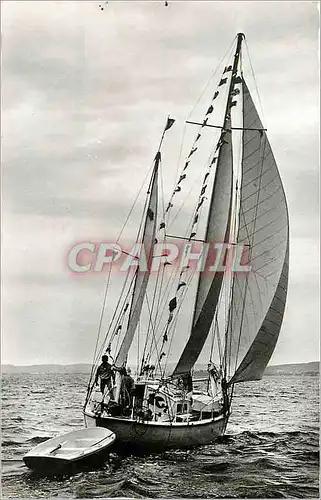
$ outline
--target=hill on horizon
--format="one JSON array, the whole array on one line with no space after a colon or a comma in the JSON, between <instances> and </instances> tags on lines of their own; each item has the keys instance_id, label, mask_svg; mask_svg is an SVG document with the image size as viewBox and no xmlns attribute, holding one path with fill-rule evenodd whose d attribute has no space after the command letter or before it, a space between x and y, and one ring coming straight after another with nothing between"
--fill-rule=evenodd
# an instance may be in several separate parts
<instances>
[{"instance_id":1,"label":"hill on horizon","mask_svg":"<svg viewBox=\"0 0 321 500\"><path fill-rule=\"evenodd\" d=\"M18 366L10 364L2 364L1 369L2 373L6 374L21 373L81 373L88 374L91 370L91 364L79 363L77 364L60 365L58 364L50 364L28 365ZM320 363L319 361L312 361L314 362L302 363L294 363L278 365L271 365L267 367L264 376L273 375L291 374L295 375L306 374L310 373L315 374L319 373ZM201 364L195 366L195 372L197 374L206 372L207 364Z\"/></svg>"}]
</instances>

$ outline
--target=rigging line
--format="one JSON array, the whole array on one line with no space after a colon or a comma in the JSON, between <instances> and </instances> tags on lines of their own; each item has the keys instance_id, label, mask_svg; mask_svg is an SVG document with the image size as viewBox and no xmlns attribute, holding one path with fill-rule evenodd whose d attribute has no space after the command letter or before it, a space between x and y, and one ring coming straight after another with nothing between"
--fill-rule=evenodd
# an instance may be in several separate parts
<instances>
[{"instance_id":1,"label":"rigging line","mask_svg":"<svg viewBox=\"0 0 321 500\"><path fill-rule=\"evenodd\" d=\"M150 328L153 328L153 322L155 325L155 320L153 320L153 312L155 304L157 289L157 282L159 278L159 274L157 274L156 283L154 289L152 299L152 303L150 308L148 305L149 313L149 319L147 327L147 333L146 337L145 346L147 346L148 340L148 333L150 330ZM146 350L144 346L144 348L144 358Z\"/></svg>"},{"instance_id":2,"label":"rigging line","mask_svg":"<svg viewBox=\"0 0 321 500\"><path fill-rule=\"evenodd\" d=\"M172 329L172 333L170 336L170 340L169 345L167 350L167 354L164 365L164 373L167 366L169 356L174 338L174 333L176 330L179 314L181 308L183 304L183 300L182 299L180 303L178 306L177 312L174 319L173 323L170 329L171 331ZM195 273L196 269L194 269L189 278L189 283L187 283L186 288L183 293L184 293L184 300L187 293L188 288L190 285ZM187 329L190 330L190 329L191 328Z\"/></svg>"},{"instance_id":3,"label":"rigging line","mask_svg":"<svg viewBox=\"0 0 321 500\"><path fill-rule=\"evenodd\" d=\"M269 252L277 247L282 245L287 238L287 236L285 236L282 240L271 247L265 250L261 254L257 255L253 258L251 262L253 263L253 261L260 257L268 252ZM286 223L281 229L284 229L287 225ZM266 238L265 240L262 241L266 241Z\"/></svg>"},{"instance_id":4,"label":"rigging line","mask_svg":"<svg viewBox=\"0 0 321 500\"><path fill-rule=\"evenodd\" d=\"M246 274L245 289L244 291L242 288L237 276L233 284L237 283L240 293L241 297L243 295L243 301L242 311L239 334L237 350L236 354L235 361L234 371L236 371L236 367L238 359L239 350L244 320L244 314L247 321L249 323L248 313L245 309L245 305L247 296L248 296L252 306L252 310L255 310L253 294L252 293L251 287L248 286L249 278L249 273ZM255 282L258 290L259 295L260 288L258 283L257 278L254 273ZM232 338L230 338L230 349L231 345ZM243 294L243 290L244 292L244 296Z\"/></svg>"},{"instance_id":5,"label":"rigging line","mask_svg":"<svg viewBox=\"0 0 321 500\"><path fill-rule=\"evenodd\" d=\"M182 269L178 266L177 267L175 273L171 273L171 275L169 278L163 294L164 300L161 307L162 309L162 315L164 312L164 310L167 304L169 295L170 295L169 290L171 293L175 293L172 289L176 282L177 276L181 273ZM191 231L192 227L192 223L194 216L194 212L193 212L190 218L190 220L186 231L186 235ZM158 329L159 325L159 322L156 328ZM166 296L167 292L169 294ZM196 203L195 206L196 208Z\"/></svg>"},{"instance_id":6,"label":"rigging line","mask_svg":"<svg viewBox=\"0 0 321 500\"><path fill-rule=\"evenodd\" d=\"M218 319L218 312L221 310L222 306L223 296L225 291L226 290L222 287L220 291L219 298L217 304L217 308L215 312L215 315L213 319L214 323L216 320L217 324L218 328L219 328ZM224 282L224 287L226 287L226 285ZM214 338L213 341L214 343ZM225 318L225 315L224 316Z\"/></svg>"},{"instance_id":7,"label":"rigging line","mask_svg":"<svg viewBox=\"0 0 321 500\"><path fill-rule=\"evenodd\" d=\"M103 350L105 345L107 342L108 336L111 334L111 342L113 339L113 334L114 333L110 333L112 329L117 327L117 323L122 313L129 296L132 291L131 288L135 279L136 272L135 272L132 277L132 279L130 285L122 305L120 308L119 305L120 305L122 296L129 280L129 273L127 273L125 281L124 281L120 295L112 317L103 342L100 349L100 355ZM114 325L114 321L116 317L117 315L117 319L115 322L115 327Z\"/></svg>"},{"instance_id":8,"label":"rigging line","mask_svg":"<svg viewBox=\"0 0 321 500\"><path fill-rule=\"evenodd\" d=\"M222 345L220 334L219 324L218 323L218 319L216 319L217 325L217 337L216 335L217 340L219 356L220 360L220 364L223 369L223 357L224 357Z\"/></svg>"},{"instance_id":9,"label":"rigging line","mask_svg":"<svg viewBox=\"0 0 321 500\"><path fill-rule=\"evenodd\" d=\"M259 215L258 214L257 219L261 218L261 217L266 215L268 213L277 209L280 205L284 204L284 200L282 197L277 204L272 206L270 209L266 210ZM240 230L241 230L246 226L241 226Z\"/></svg>"},{"instance_id":10,"label":"rigging line","mask_svg":"<svg viewBox=\"0 0 321 500\"><path fill-rule=\"evenodd\" d=\"M99 342L103 317L103 312L106 302L110 280L110 278L112 266L109 267L109 268L107 280L105 287L104 293L103 304L101 313L99 321L99 323L96 340L93 357L92 359L91 368L88 384L88 388L90 387L95 369L96 357ZM87 404L87 399L86 402Z\"/></svg>"},{"instance_id":11,"label":"rigging line","mask_svg":"<svg viewBox=\"0 0 321 500\"><path fill-rule=\"evenodd\" d=\"M152 299L152 303L150 312L149 323L147 327L147 333L149 330L149 328L152 321L152 317L153 315L156 298L157 293L157 289L160 278L160 273L157 273L156 281L155 285ZM160 176L159 174L161 189L161 194L162 210L164 214L164 195L163 176L162 167L162 163L160 160L159 165L159 170ZM147 340L147 335L146 337L146 342ZM164 238L165 239L166 235Z\"/></svg>"},{"instance_id":12,"label":"rigging line","mask_svg":"<svg viewBox=\"0 0 321 500\"><path fill-rule=\"evenodd\" d=\"M280 178L279 175L278 171L276 175L272 180L271 180L259 188L262 190L264 189L271 184L276 180ZM247 196L242 200L245 201L252 196L255 196L259 191L258 189L256 192L254 192L250 195ZM269 197L262 199L258 202L258 206L259 205L265 202ZM260 177L263 177L264 173L266 173L267 172L263 172ZM281 188L279 187L273 194L279 190ZM261 160L264 161L264 160L265 159ZM257 213L257 210L256 211Z\"/></svg>"},{"instance_id":13,"label":"rigging line","mask_svg":"<svg viewBox=\"0 0 321 500\"><path fill-rule=\"evenodd\" d=\"M172 219L167 226L169 230L173 225L176 220L183 209L186 203L187 199L189 199L191 195L191 193L195 187L195 184L199 182L201 178L204 174L204 170L206 173L206 169L210 170L209 166L210 160L215 154L215 151L213 154L213 149L217 143L218 141L218 137L218 133L217 136L214 136L213 141L211 148L211 152L208 157L203 166L202 171L200 168L199 173L199 174L195 179L189 191L183 200L176 213Z\"/></svg>"},{"instance_id":14,"label":"rigging line","mask_svg":"<svg viewBox=\"0 0 321 500\"><path fill-rule=\"evenodd\" d=\"M244 130L243 131L239 142L238 161L236 162L235 179L234 214L231 227L231 231L232 241L235 241L238 245L238 235L240 222L239 217L240 206L241 200L240 195L241 191L239 188L242 178L242 163L243 143L242 138L244 138ZM233 274L230 287L228 311L226 322L224 355L224 359L225 367L224 366L225 376L227 375L227 364L230 365L231 333L230 334L229 359L227 360L228 341L228 337L232 322L233 308L234 285L235 279L235 275ZM241 49L239 59L239 67L243 79L243 53ZM244 105L243 92L241 92L240 100L241 102L241 109L244 114ZM241 127L244 129L244 117L241 123Z\"/></svg>"},{"instance_id":15,"label":"rigging line","mask_svg":"<svg viewBox=\"0 0 321 500\"><path fill-rule=\"evenodd\" d=\"M217 318L217 311L216 309L215 314L214 321L211 326L212 333L211 337L212 337L211 345L210 354L209 358L210 362L213 362L212 359L214 347L215 335L215 327L216 323L215 322Z\"/></svg>"},{"instance_id":16,"label":"rigging line","mask_svg":"<svg viewBox=\"0 0 321 500\"><path fill-rule=\"evenodd\" d=\"M140 343L141 325L141 318L139 318L138 326L137 343L137 353L136 370L138 376L140 371L139 368L140 364L139 361Z\"/></svg>"},{"instance_id":17,"label":"rigging line","mask_svg":"<svg viewBox=\"0 0 321 500\"><path fill-rule=\"evenodd\" d=\"M135 273L136 275L137 271L136 269L131 278L131 282L130 283L122 305L119 309L118 317L114 323L114 328L111 334L110 338L110 342L113 342L116 335L117 335L116 332L118 327L121 322L121 317L123 321L125 315L124 310L129 297L132 292L132 287L134 283L135 277ZM115 309L115 313L112 319L111 324L112 324L116 315L117 311L117 309ZM120 296L121 298L123 295L125 286L123 286ZM129 281L129 272L126 278L126 282ZM106 334L105 342L107 339L108 334Z\"/></svg>"},{"instance_id":18,"label":"rigging line","mask_svg":"<svg viewBox=\"0 0 321 500\"><path fill-rule=\"evenodd\" d=\"M146 351L152 349L151 345L148 349L149 337L148 333L149 331L149 326L152 326L155 330L157 330L156 324L156 320L159 306L159 302L160 298L163 279L164 274L165 270L165 266L162 267L161 276L161 282L158 301L157 312L154 319L154 321L152 317L152 313L150 313L149 320L149 324L147 330L144 346L142 357L142 364L141 369L143 369L143 360L145 364L146 363L150 357L148 352L147 357L146 355ZM157 283L156 283L154 292L153 297L153 303L152 307L153 307L155 298L156 296L156 287ZM159 272L157 276L157 282L159 278ZM153 327L152 322L153 320L154 322L154 327ZM153 338L151 341L152 346L152 342Z\"/></svg>"},{"instance_id":19,"label":"rigging line","mask_svg":"<svg viewBox=\"0 0 321 500\"><path fill-rule=\"evenodd\" d=\"M187 196L183 201L181 205L181 206L173 219L169 225L170 228L172 225L181 211L188 196L191 192L194 187L193 185ZM212 156L214 157L216 152L215 150L213 154L213 145L211 148L211 152L205 164L208 170L210 170L212 166L210 160ZM225 100L227 100L229 93L229 92L226 88L225 93ZM203 128L204 124L204 123L197 123L200 127L200 133ZM169 220L169 216L170 216L171 211L170 209L167 215L167 220ZM217 139L215 135L214 137L214 146L216 142L217 144ZM197 144L196 143L197 138L195 141L194 139L193 145ZM170 202L173 198L173 193L170 198ZM217 127L222 131L223 127ZM232 75L231 77L231 81L232 83ZM186 120L185 124L188 123ZM194 185L195 183L196 181L194 181ZM230 84L231 87L231 83Z\"/></svg>"},{"instance_id":20,"label":"rigging line","mask_svg":"<svg viewBox=\"0 0 321 500\"><path fill-rule=\"evenodd\" d=\"M102 325L104 313L106 305L108 290L110 281L111 271L111 265L106 282L103 300L102 307L98 327L96 344L94 352L93 361L92 367L89 380L91 380L93 374L96 355ZM144 187L146 181L149 176L152 169L154 165L154 161L146 174L142 184L135 198L128 215L127 216L116 241L116 245L118 243L123 232L131 215L139 197Z\"/></svg>"},{"instance_id":21,"label":"rigging line","mask_svg":"<svg viewBox=\"0 0 321 500\"><path fill-rule=\"evenodd\" d=\"M159 291L157 301L157 308L154 320L154 324L156 325L157 318L159 313L160 307L161 294L162 290L165 272L165 266L164 264L160 273L158 272L155 286L153 299L151 316L150 317L150 321L152 321L152 316L156 299L157 289L159 281L160 281ZM161 188L163 207L163 216L162 221L165 217L164 196L164 188L162 170L161 168ZM147 332L144 347L142 361L146 362L145 357L146 352L148 343L148 334ZM166 246L166 232L164 232L164 243ZM143 365L142 368L143 370ZM148 328L147 331L148 332Z\"/></svg>"},{"instance_id":22,"label":"rigging line","mask_svg":"<svg viewBox=\"0 0 321 500\"><path fill-rule=\"evenodd\" d=\"M178 286L176 285L178 274L180 278L182 275L182 269L178 266L176 269L175 273L172 273L172 277L170 277L166 286L164 293L164 301L162 305L162 312L161 314L163 315L165 307L167 306L169 295L175 293L174 290L172 291L173 285ZM190 218L190 220L186 233L186 235L191 231L193 218L194 220L195 213L193 213ZM161 318L158 324L157 325L156 329L158 329L160 324ZM167 291L168 295L166 296Z\"/></svg>"},{"instance_id":23,"label":"rigging line","mask_svg":"<svg viewBox=\"0 0 321 500\"><path fill-rule=\"evenodd\" d=\"M238 33L237 38L237 44L234 57L233 64L232 73L230 81L228 87L228 91L224 115L223 126L224 130L229 129L231 125L230 100L232 96L232 92L234 87L234 77L237 73L238 69L239 55L241 51L241 47L243 35ZM209 211L207 216L206 225L205 239L207 239L210 221L211 214L211 210L213 206L213 201L214 191L212 190L211 196L209 204ZM230 230L231 232L230 221L231 213L233 205L231 197L229 204L228 225L228 237L230 237ZM232 138L231 136L229 146L232 158L231 157L232 165L232 181L231 186L233 186L233 147ZM201 287L201 281L199 276L198 282L195 302L195 306L197 304ZM225 149L219 148L217 164L219 166L221 161L222 155ZM193 321L196 316L196 312L194 308ZM220 287L220 292L222 291L221 282Z\"/></svg>"},{"instance_id":24,"label":"rigging line","mask_svg":"<svg viewBox=\"0 0 321 500\"><path fill-rule=\"evenodd\" d=\"M257 245L260 245L266 241L270 239L273 239L274 236L279 233L285 228L288 226L288 221L286 221L286 223L280 228L274 231L273 234L270 235L265 238L264 239L257 242L253 246L254 249Z\"/></svg>"},{"instance_id":25,"label":"rigging line","mask_svg":"<svg viewBox=\"0 0 321 500\"><path fill-rule=\"evenodd\" d=\"M179 177L179 172L180 164L182 156L184 142L186 134L187 126L185 122L184 127L181 142L178 158L176 162L176 170L174 180L175 180L174 184L174 188L177 184L177 181ZM165 213L164 211L163 217L165 217ZM172 197L172 193L170 198L171 199Z\"/></svg>"},{"instance_id":26,"label":"rigging line","mask_svg":"<svg viewBox=\"0 0 321 500\"><path fill-rule=\"evenodd\" d=\"M131 280L128 290L119 311L116 307L107 331L103 341L100 348L98 355L96 359L101 355L107 343L107 340L110 334L110 342L114 340L115 335L115 331L110 333L112 328L113 324L115 324L114 328L116 328L120 318L123 313L124 308L132 291L132 286L134 282L135 278L135 273L134 273ZM120 294L120 298L122 297L126 286L129 279L129 274L128 272ZM113 322L118 312L118 316L117 321ZM119 342L119 336L116 348L117 349ZM121 299L119 299L118 304L120 303Z\"/></svg>"},{"instance_id":27,"label":"rigging line","mask_svg":"<svg viewBox=\"0 0 321 500\"><path fill-rule=\"evenodd\" d=\"M194 220L196 211L196 207L199 202L199 197L198 200L196 202L195 207L190 219L190 222L187 229L186 234L190 233L191 229L192 229L193 225L192 221ZM178 272L179 272L180 276L181 279L182 275L182 270L179 268L178 268L175 274L172 275L172 280L171 287L173 287L173 286L176 281ZM199 214L200 216L204 208L201 208L200 212L199 210ZM200 219L199 217L199 220L197 224L197 228L199 227ZM167 286L167 287L170 285L170 281L169 279ZM166 303L165 301L164 308L165 308ZM159 324L157 327L158 328Z\"/></svg>"},{"instance_id":28,"label":"rigging line","mask_svg":"<svg viewBox=\"0 0 321 500\"><path fill-rule=\"evenodd\" d=\"M158 327L156 327L158 317L160 313L160 308L161 294L163 287L165 272L166 265L163 265L160 274L158 271L157 277L157 281L155 287L155 293L156 293L158 282L160 278L160 281L158 295L157 299L156 312L154 320L156 331ZM144 348L144 357L147 347L147 336L146 338L146 342ZM164 235L164 242L166 246L166 232Z\"/></svg>"},{"instance_id":29,"label":"rigging line","mask_svg":"<svg viewBox=\"0 0 321 500\"><path fill-rule=\"evenodd\" d=\"M154 324L156 325L157 318L159 313L159 309L161 297L161 294L163 286L165 271L165 265L163 265L162 268L161 272L157 274L157 279L155 287L155 293L156 293L159 280L159 276L161 276L160 279L159 292L158 294L156 312L154 320ZM162 218L163 221L165 216L164 195L164 185L162 171L161 169L161 189L163 201L163 220ZM166 231L164 231L164 243L166 247L166 237L167 239ZM147 345L148 344L145 344L144 350L144 354ZM154 298L153 300L153 306L154 304ZM146 343L147 343L147 337L146 339Z\"/></svg>"},{"instance_id":30,"label":"rigging line","mask_svg":"<svg viewBox=\"0 0 321 500\"><path fill-rule=\"evenodd\" d=\"M265 202L271 198L278 192L282 189L281 183L278 188L271 194L265 198L260 200L259 204L261 204ZM256 205L252 205L251 207L244 211L244 214L256 207ZM283 192L284 194L284 191Z\"/></svg>"},{"instance_id":31,"label":"rigging line","mask_svg":"<svg viewBox=\"0 0 321 500\"><path fill-rule=\"evenodd\" d=\"M251 258L252 257L253 245L255 234L256 217L258 208L260 192L261 190L262 174L259 182L259 188L257 192L257 199L256 212L253 218L253 223L252 234L248 236L250 245L249 253ZM248 272L246 279L244 295L243 302L242 314L241 319L240 330L236 355L236 361L238 358L240 345L240 341L242 332L245 308L245 304L248 288L249 274ZM262 173L264 164L264 159L266 142L266 138L264 136L263 152L261 162L261 175ZM251 288L249 292L253 310L254 310L254 304L252 295ZM257 277L254 272L254 277L258 290L260 290L259 283L258 285ZM261 295L258 294L261 304L263 307ZM262 143L262 137L259 142ZM248 235L248 233L246 224L246 231ZM235 371L236 369L236 363L235 365Z\"/></svg>"},{"instance_id":32,"label":"rigging line","mask_svg":"<svg viewBox=\"0 0 321 500\"><path fill-rule=\"evenodd\" d=\"M181 299L179 308L177 310L174 320L171 325L172 326L168 327L168 324L165 325L159 335L157 341L157 346L166 331L168 328L168 332L173 329L173 327L176 320L177 322L178 312L182 304L184 296L184 292L186 295L188 286L187 284L186 288L180 298ZM153 349L151 344L150 348L150 351L147 357L149 359L154 355L155 349ZM161 322L162 318L160 318L160 319L157 326L156 325L155 331L157 331ZM163 309L162 314L163 316L164 310L164 309ZM166 306L166 301L165 304Z\"/></svg>"},{"instance_id":33,"label":"rigging line","mask_svg":"<svg viewBox=\"0 0 321 500\"><path fill-rule=\"evenodd\" d=\"M238 218L238 226L237 241L239 241L240 212L242 212L242 195L243 175L242 175L240 184L240 188L241 189L237 190L239 207ZM236 370L236 367L239 350L241 336L242 330L243 318L245 310L246 290L243 299L242 317L241 322L239 334L237 352L235 360L234 371ZM227 337L231 322L231 316L233 312L233 304L231 301L231 306L229 310L229 314L227 327L225 336L226 338L226 344L227 342ZM240 175L243 171L244 161L244 144L245 140L244 133L243 131L242 140L242 156L240 168L241 168ZM229 368L231 363L232 339L232 335L230 335L229 342ZM234 275L231 290L231 300L233 301L234 294L235 280L238 281ZM242 96L243 128L244 126L244 99L243 101L244 93L244 87L242 83L243 90ZM247 285L249 276L247 273L245 287L247 289ZM246 230L249 244L250 240L246 225ZM244 216L243 214L244 222L245 220ZM253 300L251 296L251 298L253 304Z\"/></svg>"},{"instance_id":34,"label":"rigging line","mask_svg":"<svg viewBox=\"0 0 321 500\"><path fill-rule=\"evenodd\" d=\"M152 302L152 306L151 310L148 304L149 316L149 320L147 328L143 351L142 355L141 366L141 370L143 370L143 361L145 365L148 360L148 353L146 357L146 353L149 341L149 331L154 329L155 323L156 325L155 319L153 319L152 314L153 309L157 290L157 283L159 279L159 274L158 272L154 290ZM147 294L146 296L146 301L147 299ZM163 268L164 270L164 265ZM152 339L151 342L152 344Z\"/></svg>"},{"instance_id":35,"label":"rigging line","mask_svg":"<svg viewBox=\"0 0 321 500\"><path fill-rule=\"evenodd\" d=\"M178 319L178 314L183 304L183 302L187 293L191 280L192 280L195 273L196 269L194 269L190 276L188 278L189 282L186 285L186 287L183 292L180 298L180 303L175 315L174 320L169 327L167 323L162 330L158 338L157 342L161 342L160 341L168 327L168 333L173 330L175 329ZM168 351L166 360L165 361L165 366L166 368L169 353L172 341L173 340L171 340ZM153 356L153 355L155 351L150 352L150 357ZM159 326L160 322L159 323L156 329L157 330Z\"/></svg>"},{"instance_id":36,"label":"rigging line","mask_svg":"<svg viewBox=\"0 0 321 500\"><path fill-rule=\"evenodd\" d=\"M160 160L159 165L159 174L161 189L161 196L162 210L163 214L165 213L164 194L164 184L163 175L162 160Z\"/></svg>"},{"instance_id":37,"label":"rigging line","mask_svg":"<svg viewBox=\"0 0 321 500\"><path fill-rule=\"evenodd\" d=\"M244 37L246 49L250 65L251 71L255 86L256 91L262 114L264 123L265 123L265 119L264 114L262 102L260 96L256 79L253 67L247 42L246 38Z\"/></svg>"},{"instance_id":38,"label":"rigging line","mask_svg":"<svg viewBox=\"0 0 321 500\"><path fill-rule=\"evenodd\" d=\"M158 295L156 308L156 312L154 320L155 326L157 323L158 317L160 313L160 309L161 293L163 288L164 278L166 266L163 266L161 271L161 275L159 289ZM166 239L166 236L165 237ZM165 242L166 244L166 241Z\"/></svg>"},{"instance_id":39,"label":"rigging line","mask_svg":"<svg viewBox=\"0 0 321 500\"><path fill-rule=\"evenodd\" d=\"M190 229L191 230L193 226L192 221L193 221L195 217L196 207L199 202L199 197L196 202L195 207L190 219L190 223L186 232L187 235ZM210 160L213 155L216 153L212 151L206 161L205 165L207 165L207 169L205 170L209 171L210 169ZM176 280L178 272L181 270L177 268L177 270L173 277L171 287L173 286ZM169 277L169 279L166 288L167 289L170 284L171 281ZM162 313L164 312L165 304L166 306L166 302L165 300ZM214 146L217 141L217 139L215 136L214 144ZM157 330L159 325L158 323L157 328ZM201 173L199 177L203 174ZM210 148L213 149L213 148L214 147Z\"/></svg>"},{"instance_id":40,"label":"rigging line","mask_svg":"<svg viewBox=\"0 0 321 500\"><path fill-rule=\"evenodd\" d=\"M154 326L151 322L152 341L153 339L154 341L157 355L157 359L159 359L159 355L157 351L157 344L155 336ZM150 315L151 313L150 307L149 303L148 296L146 293L146 301L149 313ZM159 360L158 362L159 367L160 373L161 371L161 366ZM148 331L147 334L148 336Z\"/></svg>"},{"instance_id":41,"label":"rigging line","mask_svg":"<svg viewBox=\"0 0 321 500\"><path fill-rule=\"evenodd\" d=\"M257 194L257 202L255 210L254 221L252 228L252 236L251 234L252 241L248 243L250 243L249 251L250 255L250 259L252 259L253 247L256 232L255 229L256 229L257 217L261 187L263 175L264 160L265 154L265 150L267 142L266 136L263 137L265 138L261 138L260 141L264 140L263 147L262 157L261 162L261 176L259 180L259 190ZM254 272L254 276L258 289L260 290L259 284L257 280L257 277ZM259 294L260 302L263 307L261 294Z\"/></svg>"},{"instance_id":42,"label":"rigging line","mask_svg":"<svg viewBox=\"0 0 321 500\"><path fill-rule=\"evenodd\" d=\"M144 243L144 239L147 231L148 212L151 203L154 190L157 186L158 172L161 155L159 150L161 146L163 141L166 128L165 128L162 135L158 149L158 153L156 155L154 159L153 166L153 170L148 186L147 195L145 199L143 214L141 219L136 241L140 241ZM139 294L141 289L142 283L139 283L139 278L140 266L138 265L137 269L134 275L134 282L130 304L129 315L127 325L127 334L130 320L132 319L132 315L135 305L135 297L137 290ZM117 356L118 358L120 351L123 356L122 348L126 339L126 334L125 334ZM155 231L155 223L152 230ZM158 192L156 189L156 196ZM152 246L150 250L152 250ZM136 287L140 286L140 288ZM119 300L120 303L120 297Z\"/></svg>"},{"instance_id":43,"label":"rigging line","mask_svg":"<svg viewBox=\"0 0 321 500\"><path fill-rule=\"evenodd\" d=\"M236 35L233 40L230 46L219 62L216 68L212 74L210 78L201 92L200 96L196 102L196 103L192 109L189 113L187 117L188 118L190 117L199 103L206 91L212 81L216 75L224 60L226 59L230 59L230 53L231 53L234 46L235 41L237 37Z\"/></svg>"}]
</instances>

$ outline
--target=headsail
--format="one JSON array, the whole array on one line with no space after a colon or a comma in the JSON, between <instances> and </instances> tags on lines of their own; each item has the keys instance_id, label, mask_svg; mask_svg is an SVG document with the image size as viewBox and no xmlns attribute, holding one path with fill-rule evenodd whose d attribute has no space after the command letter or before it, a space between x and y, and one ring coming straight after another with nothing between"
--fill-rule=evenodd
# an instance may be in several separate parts
<instances>
[{"instance_id":1,"label":"headsail","mask_svg":"<svg viewBox=\"0 0 321 500\"><path fill-rule=\"evenodd\" d=\"M126 362L127 356L135 334L141 313L148 283L150 274L148 269L145 273L138 268L136 274L133 291L130 313L129 312L128 326L126 332L115 361L115 366L120 369ZM149 192L149 201L147 207L143 232L142 243L144 247L148 268L149 269L152 257L155 240L155 235L157 222L158 188L158 169L162 154L158 152L155 158L154 167Z\"/></svg>"},{"instance_id":2,"label":"headsail","mask_svg":"<svg viewBox=\"0 0 321 500\"><path fill-rule=\"evenodd\" d=\"M282 183L270 145L247 86L243 79L243 148L238 239L238 244L247 245L251 272L235 275L234 280L229 325L226 342L226 353L227 375L230 383L260 379L273 352L281 327L285 306L288 278L289 240L289 227L287 206Z\"/></svg>"}]
</instances>

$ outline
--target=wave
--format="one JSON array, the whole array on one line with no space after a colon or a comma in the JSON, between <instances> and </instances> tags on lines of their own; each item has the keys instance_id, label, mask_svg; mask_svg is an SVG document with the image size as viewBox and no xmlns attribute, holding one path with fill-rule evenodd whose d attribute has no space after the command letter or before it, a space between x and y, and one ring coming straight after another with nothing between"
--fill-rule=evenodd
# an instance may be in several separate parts
<instances>
[{"instance_id":1,"label":"wave","mask_svg":"<svg viewBox=\"0 0 321 500\"><path fill-rule=\"evenodd\" d=\"M19 446L23 443L18 441L12 440L3 440L1 443L2 447L17 446L17 445Z\"/></svg>"},{"instance_id":2,"label":"wave","mask_svg":"<svg viewBox=\"0 0 321 500\"><path fill-rule=\"evenodd\" d=\"M28 443L35 444L39 444L49 439L51 439L52 436L35 436L27 440Z\"/></svg>"},{"instance_id":3,"label":"wave","mask_svg":"<svg viewBox=\"0 0 321 500\"><path fill-rule=\"evenodd\" d=\"M17 422L21 422L24 421L24 418L20 416L15 416L17 417L10 417L11 421Z\"/></svg>"}]
</instances>

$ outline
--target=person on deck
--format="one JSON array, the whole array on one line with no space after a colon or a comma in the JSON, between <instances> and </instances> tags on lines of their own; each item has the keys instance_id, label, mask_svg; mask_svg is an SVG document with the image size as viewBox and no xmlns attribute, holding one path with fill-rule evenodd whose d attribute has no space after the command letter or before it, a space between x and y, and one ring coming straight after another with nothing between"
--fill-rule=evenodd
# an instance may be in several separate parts
<instances>
[{"instance_id":1,"label":"person on deck","mask_svg":"<svg viewBox=\"0 0 321 500\"><path fill-rule=\"evenodd\" d=\"M127 371L125 367L120 372L122 376L121 386L120 393L120 403L123 408L131 408L132 404L132 400L134 392L134 387L135 385L134 380L131 376L131 370L128 366Z\"/></svg>"},{"instance_id":2,"label":"person on deck","mask_svg":"<svg viewBox=\"0 0 321 500\"><path fill-rule=\"evenodd\" d=\"M100 378L100 389L102 393L103 394L104 394L105 388L107 385L110 396L112 396L112 391L114 383L114 374L112 366L109 362L108 360L108 356L103 354L102 358L102 362L98 368L96 374L95 381L95 385L98 385L98 378Z\"/></svg>"},{"instance_id":3,"label":"person on deck","mask_svg":"<svg viewBox=\"0 0 321 500\"><path fill-rule=\"evenodd\" d=\"M188 403L187 404L187 414L191 411L193 403L193 383L192 374L190 370L189 372L182 375L184 390L186 393L185 397Z\"/></svg>"},{"instance_id":4,"label":"person on deck","mask_svg":"<svg viewBox=\"0 0 321 500\"><path fill-rule=\"evenodd\" d=\"M190 371L189 372L183 375L182 376L183 385L185 390L189 393L193 391L193 384L192 375Z\"/></svg>"},{"instance_id":5,"label":"person on deck","mask_svg":"<svg viewBox=\"0 0 321 500\"><path fill-rule=\"evenodd\" d=\"M168 413L168 408L166 405L163 410L163 413L161 414L159 414L159 416L158 420L161 421L166 422L170 421L170 417Z\"/></svg>"}]
</instances>

